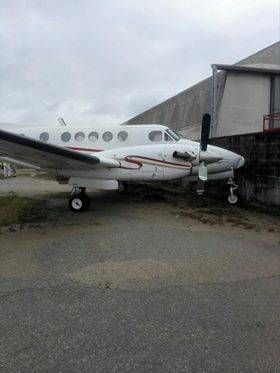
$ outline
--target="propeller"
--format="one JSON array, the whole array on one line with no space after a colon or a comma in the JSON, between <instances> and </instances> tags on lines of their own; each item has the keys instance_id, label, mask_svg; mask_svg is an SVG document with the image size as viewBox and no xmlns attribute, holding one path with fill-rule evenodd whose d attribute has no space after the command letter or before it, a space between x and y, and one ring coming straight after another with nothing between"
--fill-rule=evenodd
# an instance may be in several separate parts
<instances>
[{"instance_id":1,"label":"propeller","mask_svg":"<svg viewBox=\"0 0 280 373\"><path fill-rule=\"evenodd\" d=\"M205 158L204 155L206 155L207 147L209 139L210 130L211 118L210 114L206 113L207 114L204 114L202 119L201 138L200 144L199 159L199 164L198 173L199 179L203 181L207 181L208 176L207 167L207 163Z\"/></svg>"}]
</instances>

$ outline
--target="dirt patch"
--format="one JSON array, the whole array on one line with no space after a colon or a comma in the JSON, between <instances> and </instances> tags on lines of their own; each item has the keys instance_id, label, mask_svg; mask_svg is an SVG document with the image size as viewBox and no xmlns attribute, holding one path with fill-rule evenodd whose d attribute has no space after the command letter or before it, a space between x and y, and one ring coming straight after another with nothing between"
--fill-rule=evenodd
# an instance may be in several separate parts
<instances>
[{"instance_id":1,"label":"dirt patch","mask_svg":"<svg viewBox=\"0 0 280 373\"><path fill-rule=\"evenodd\" d=\"M152 185L144 183L139 183L141 184L129 184L127 190L122 193L132 199L139 201L148 201L159 202L167 200L166 195L167 194L165 189L159 185Z\"/></svg>"},{"instance_id":2,"label":"dirt patch","mask_svg":"<svg viewBox=\"0 0 280 373\"><path fill-rule=\"evenodd\" d=\"M242 214L242 212L234 210L230 211L217 209L210 210L206 209L195 209L183 208L179 213L180 216L187 217L197 220L203 223L212 225L217 224L222 225L229 224L232 226L242 227L248 229L257 229L257 225L249 221L249 219Z\"/></svg>"},{"instance_id":3,"label":"dirt patch","mask_svg":"<svg viewBox=\"0 0 280 373\"><path fill-rule=\"evenodd\" d=\"M0 197L0 229L5 225L4 231L14 232L19 230L55 224L70 225L88 224L91 219L96 217L99 208L120 209L138 206L140 210L142 204L148 204L151 209L153 205L156 210L169 215L173 215L184 223L185 219L192 219L194 223L199 222L203 224L212 226L216 225L240 228L260 232L280 233L279 216L266 213L244 206L231 206L222 199L211 198L207 195L198 196L193 192L169 184L165 185L157 182L138 184L129 184L127 192L117 193L113 192L96 193L92 195L93 201L93 207L85 214L77 215L70 212L67 205L67 200L70 186L58 185L55 181L44 179L44 175L30 178L20 176L11 180L6 180L1 186ZM10 189L14 193L9 193Z\"/></svg>"},{"instance_id":4,"label":"dirt patch","mask_svg":"<svg viewBox=\"0 0 280 373\"><path fill-rule=\"evenodd\" d=\"M183 217L193 219L205 224L238 227L248 230L252 230L259 231L264 230L271 232L280 233L279 226L280 217L278 213L270 214L265 211L260 211L259 209L243 206L232 206L222 199L212 198L206 195L200 196L193 192L174 186L152 183L154 184L140 184L130 186L128 193L130 197L140 201L165 201L173 206L177 209L169 212L177 217Z\"/></svg>"},{"instance_id":5,"label":"dirt patch","mask_svg":"<svg viewBox=\"0 0 280 373\"><path fill-rule=\"evenodd\" d=\"M18 168L17 171L17 177L28 177L45 180L55 180L55 176L39 170L31 169L24 169Z\"/></svg>"},{"instance_id":6,"label":"dirt patch","mask_svg":"<svg viewBox=\"0 0 280 373\"><path fill-rule=\"evenodd\" d=\"M278 215L271 215L267 213L256 210L252 208L236 206L231 206L221 201L214 200L206 197L199 197L193 196L192 198L188 198L184 203L179 206L180 211L177 211L177 215L194 219L206 224L215 225L229 225L233 227L240 227L249 230L261 231L264 230L271 232L279 232L279 223L280 219Z\"/></svg>"},{"instance_id":7,"label":"dirt patch","mask_svg":"<svg viewBox=\"0 0 280 373\"><path fill-rule=\"evenodd\" d=\"M31 175L33 177L38 179L47 180L54 180L55 182L55 176L44 172L35 172L35 173Z\"/></svg>"}]
</instances>

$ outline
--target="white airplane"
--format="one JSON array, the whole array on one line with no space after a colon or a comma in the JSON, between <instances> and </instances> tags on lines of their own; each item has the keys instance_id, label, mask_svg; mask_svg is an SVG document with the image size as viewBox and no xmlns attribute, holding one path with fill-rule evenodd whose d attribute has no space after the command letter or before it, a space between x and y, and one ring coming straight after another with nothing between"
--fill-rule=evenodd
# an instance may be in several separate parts
<instances>
[{"instance_id":1,"label":"white airplane","mask_svg":"<svg viewBox=\"0 0 280 373\"><path fill-rule=\"evenodd\" d=\"M53 175L60 184L70 184L73 188L69 201L69 205L72 211L83 211L89 208L91 201L85 192L86 188L90 189L113 190L122 190L128 181L141 182L139 181L170 180L184 178L192 181L199 180L197 192L201 195L204 191L204 182L210 180L228 178L230 189L228 200L231 204L237 203L237 197L233 192L237 186L233 183L234 170L244 165L245 161L243 157L230 151L217 147L208 144L211 117L205 113L202 123L201 139L200 143L186 139L164 125L138 125L98 126L85 128L69 127L60 119L61 127L36 128L12 128L8 131L0 129L0 158L20 166L41 170Z\"/></svg>"}]
</instances>

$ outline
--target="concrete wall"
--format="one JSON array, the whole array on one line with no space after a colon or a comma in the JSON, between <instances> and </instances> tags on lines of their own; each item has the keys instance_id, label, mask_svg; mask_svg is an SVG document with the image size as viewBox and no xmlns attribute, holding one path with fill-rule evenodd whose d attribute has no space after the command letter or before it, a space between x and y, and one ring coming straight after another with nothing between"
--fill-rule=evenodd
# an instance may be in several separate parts
<instances>
[{"instance_id":1,"label":"concrete wall","mask_svg":"<svg viewBox=\"0 0 280 373\"><path fill-rule=\"evenodd\" d=\"M280 42L277 42L258 52L252 55L245 58L237 63L237 65L252 64L258 63L267 64L279 64L280 58Z\"/></svg>"},{"instance_id":2,"label":"concrete wall","mask_svg":"<svg viewBox=\"0 0 280 373\"><path fill-rule=\"evenodd\" d=\"M160 124L169 126L188 138L195 139L200 138L201 123L202 113L211 112L211 78L207 78L194 86L163 102L127 121L126 124ZM219 73L218 81L219 89L219 100L223 91L225 77L225 73Z\"/></svg>"},{"instance_id":3,"label":"concrete wall","mask_svg":"<svg viewBox=\"0 0 280 373\"><path fill-rule=\"evenodd\" d=\"M233 151L244 156L246 160L245 166L239 170L236 175L238 183L240 187L239 191L243 200L250 205L271 206L280 209L280 132L272 132L268 133L257 133L251 134L230 136L211 139L211 144Z\"/></svg>"}]
</instances>

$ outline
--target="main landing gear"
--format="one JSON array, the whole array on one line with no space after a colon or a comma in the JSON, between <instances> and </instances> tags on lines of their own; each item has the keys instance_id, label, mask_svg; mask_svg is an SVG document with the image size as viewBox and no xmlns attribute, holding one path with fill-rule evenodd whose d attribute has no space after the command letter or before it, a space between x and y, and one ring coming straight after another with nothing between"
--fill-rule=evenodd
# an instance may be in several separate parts
<instances>
[{"instance_id":1,"label":"main landing gear","mask_svg":"<svg viewBox=\"0 0 280 373\"><path fill-rule=\"evenodd\" d=\"M86 188L84 188L74 187L71 193L69 201L69 206L72 212L80 212L85 211L89 209L91 203L91 199L89 197L85 192Z\"/></svg>"},{"instance_id":2,"label":"main landing gear","mask_svg":"<svg viewBox=\"0 0 280 373\"><path fill-rule=\"evenodd\" d=\"M230 193L227 198L229 203L232 204L232 205L237 203L238 201L238 197L234 192L238 187L238 185L234 183L234 182L232 178L230 178L227 184L228 184L230 189Z\"/></svg>"}]
</instances>

